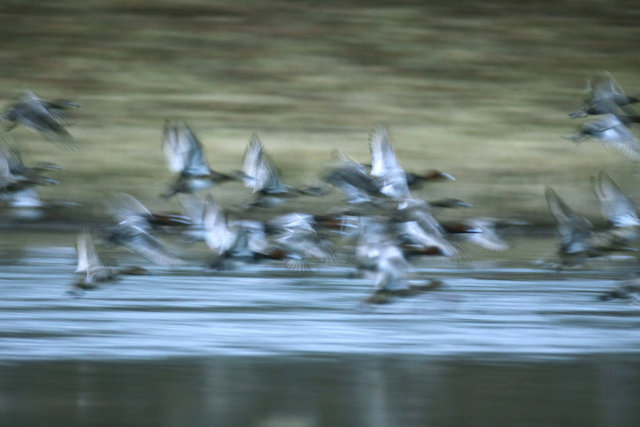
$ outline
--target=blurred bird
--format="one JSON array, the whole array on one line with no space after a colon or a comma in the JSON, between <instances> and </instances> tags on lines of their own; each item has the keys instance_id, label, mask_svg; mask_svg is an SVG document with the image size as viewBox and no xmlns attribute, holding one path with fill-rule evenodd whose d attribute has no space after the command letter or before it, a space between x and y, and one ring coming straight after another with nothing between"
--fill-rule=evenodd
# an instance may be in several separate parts
<instances>
[{"instance_id":1,"label":"blurred bird","mask_svg":"<svg viewBox=\"0 0 640 427\"><path fill-rule=\"evenodd\" d=\"M356 258L359 270L373 276L374 280L374 292L363 301L368 304L383 304L391 302L395 297L410 297L441 287L442 282L438 280L428 280L420 284L412 284L407 279L411 266L397 242L393 233L386 222L375 218L361 218L360 235L356 250Z\"/></svg>"},{"instance_id":2,"label":"blurred bird","mask_svg":"<svg viewBox=\"0 0 640 427\"><path fill-rule=\"evenodd\" d=\"M208 196L203 215L203 220L204 238L207 245L214 253L217 258L226 257L230 257L237 253L244 252L245 247L241 247L240 237L241 233L238 226L232 221L231 222L221 206L214 202L212 198Z\"/></svg>"},{"instance_id":3,"label":"blurred bird","mask_svg":"<svg viewBox=\"0 0 640 427\"><path fill-rule=\"evenodd\" d=\"M577 213L566 204L550 187L546 187L545 194L549 210L556 222L556 229L561 242L558 250L562 265L573 265L582 263L590 253L592 249L589 240L592 235L592 225L590 221Z\"/></svg>"},{"instance_id":4,"label":"blurred bird","mask_svg":"<svg viewBox=\"0 0 640 427\"><path fill-rule=\"evenodd\" d=\"M511 247L500 234L498 229L510 225L525 225L525 223L517 221L502 220L494 218L472 218L462 222L469 227L467 232L458 234L464 240L472 244L487 250L494 251L503 251L507 250Z\"/></svg>"},{"instance_id":5,"label":"blurred bird","mask_svg":"<svg viewBox=\"0 0 640 427\"><path fill-rule=\"evenodd\" d=\"M113 199L109 209L113 217L119 222L125 222L138 224L142 228L146 230L153 230L170 227L186 227L190 225L192 220L187 216L175 213L153 213L137 199L130 194L122 193L118 193Z\"/></svg>"},{"instance_id":6,"label":"blurred bird","mask_svg":"<svg viewBox=\"0 0 640 427\"><path fill-rule=\"evenodd\" d=\"M164 244L151 234L153 228L158 217L150 213L147 208L131 195L121 194L115 198L110 207L111 214L118 224L105 228L104 237L106 244L122 246L158 265L177 265L183 263L179 258L168 250ZM179 219L182 226L186 224Z\"/></svg>"},{"instance_id":7,"label":"blurred bird","mask_svg":"<svg viewBox=\"0 0 640 427\"><path fill-rule=\"evenodd\" d=\"M370 204L376 206L382 206L392 201L400 208L407 204L407 200L411 198L410 186L417 186L422 182L435 179L447 179L454 180L454 176L438 171L431 171L424 175L407 172L400 166L389 138L387 128L380 126L373 130L369 143L372 161L370 165L357 162L339 152L334 152L337 162L324 177L324 181L342 190L345 195L345 202L351 204ZM432 202L432 206L449 207L468 207L469 205L456 199L446 199Z\"/></svg>"},{"instance_id":8,"label":"blurred bird","mask_svg":"<svg viewBox=\"0 0 640 427\"><path fill-rule=\"evenodd\" d=\"M390 224L392 229L405 249L406 255L436 255L448 257L454 256L458 254L458 250L449 240L446 232L441 225L433 215L431 209L429 202L414 199L410 199L408 206L403 209L398 209L390 218ZM466 228L458 232L473 232L472 228Z\"/></svg>"},{"instance_id":9,"label":"blurred bird","mask_svg":"<svg viewBox=\"0 0 640 427\"><path fill-rule=\"evenodd\" d=\"M303 269L306 269L306 260L311 259L321 262L326 262L331 261L334 257L334 249L330 241L320 236L318 229L318 221L323 219L310 214L294 212L273 218L266 223L265 230L270 239L279 248L287 254L288 258L292 259L299 260Z\"/></svg>"},{"instance_id":10,"label":"blurred bird","mask_svg":"<svg viewBox=\"0 0 640 427\"><path fill-rule=\"evenodd\" d=\"M382 127L378 127L374 132L370 140L370 149L372 160L370 175L379 180L381 188L379 192L395 200L401 202L410 197L410 193L405 172L398 162L390 142L386 128Z\"/></svg>"},{"instance_id":11,"label":"blurred bird","mask_svg":"<svg viewBox=\"0 0 640 427\"><path fill-rule=\"evenodd\" d=\"M609 227L606 231L600 233L600 240L607 240L609 246L616 247L625 247L630 243L636 240L640 237L640 220L637 215L637 206L615 183L606 173L600 172L596 178L592 176L592 182L594 190L600 204L601 212Z\"/></svg>"},{"instance_id":12,"label":"blurred bird","mask_svg":"<svg viewBox=\"0 0 640 427\"><path fill-rule=\"evenodd\" d=\"M619 85L610 73L606 71L595 73L588 78L585 92L584 107L570 113L569 116L574 118L585 117L589 115L610 114L626 114L632 116L636 116L635 112L629 105L639 102L640 98L627 96Z\"/></svg>"},{"instance_id":13,"label":"blurred bird","mask_svg":"<svg viewBox=\"0 0 640 427\"><path fill-rule=\"evenodd\" d=\"M13 191L0 193L0 199L7 203L8 206L12 208L23 209L30 209L39 210L47 204L41 199L41 198L38 192L32 187L26 187L21 189ZM39 214L34 217L37 218L41 217L43 215Z\"/></svg>"},{"instance_id":14,"label":"blurred bird","mask_svg":"<svg viewBox=\"0 0 640 427\"><path fill-rule=\"evenodd\" d=\"M364 303L369 304L386 304L391 302L398 297L413 297L428 292L440 289L444 286L444 282L439 279L427 279L422 281L420 284L408 283L407 287L402 289L388 289L384 288L375 290L371 295L364 300Z\"/></svg>"},{"instance_id":15,"label":"blurred bird","mask_svg":"<svg viewBox=\"0 0 640 427\"><path fill-rule=\"evenodd\" d=\"M135 275L148 274L148 271L139 267L113 268L105 266L100 259L95 248L93 241L89 232L85 230L77 236L76 243L77 265L75 272L80 275L74 283L71 292L78 290L88 290L97 288L101 284L117 280L122 275Z\"/></svg>"},{"instance_id":16,"label":"blurred bird","mask_svg":"<svg viewBox=\"0 0 640 427\"><path fill-rule=\"evenodd\" d=\"M345 196L345 202L350 204L375 203L377 199L384 196L381 184L373 177L369 173L368 167L336 151L334 154L337 160L333 167L324 175L323 180L341 190Z\"/></svg>"},{"instance_id":17,"label":"blurred bird","mask_svg":"<svg viewBox=\"0 0 640 427\"><path fill-rule=\"evenodd\" d=\"M595 193L600 203L602 213L604 218L614 227L632 227L640 225L640 221L637 215L637 208L635 203L625 194L620 189L610 177L605 172L600 172L596 178L592 176L592 182Z\"/></svg>"},{"instance_id":18,"label":"blurred bird","mask_svg":"<svg viewBox=\"0 0 640 427\"><path fill-rule=\"evenodd\" d=\"M445 180L456 180L452 175L436 170L432 170L421 174L405 171L400 165L390 142L387 129L381 126L375 129L370 140L370 149L372 160L370 174L374 177L381 181L381 192L387 196L397 200L409 197L409 190L413 188L417 188L424 182L444 179Z\"/></svg>"},{"instance_id":19,"label":"blurred bird","mask_svg":"<svg viewBox=\"0 0 640 427\"><path fill-rule=\"evenodd\" d=\"M612 114L608 114L602 118L585 123L581 127L578 133L565 137L575 142L580 142L588 138L593 138L598 140L605 146L632 160L636 161L640 161L640 144L632 131L620 118Z\"/></svg>"},{"instance_id":20,"label":"blurred bird","mask_svg":"<svg viewBox=\"0 0 640 427\"><path fill-rule=\"evenodd\" d=\"M364 217L360 219L358 242L355 251L356 260L359 271L373 273L375 278L374 286L375 290L385 289L390 290L407 289L409 285L403 280L410 266L397 242L396 238L387 221L381 218Z\"/></svg>"},{"instance_id":21,"label":"blurred bird","mask_svg":"<svg viewBox=\"0 0 640 427\"><path fill-rule=\"evenodd\" d=\"M247 261L252 261L264 258L280 259L285 255L271 243L266 234L264 223L260 221L240 220L231 219L221 206L208 196L205 206L202 223L205 242L214 255L214 259L210 266L214 268L221 269L229 267L227 261L231 259L237 259Z\"/></svg>"},{"instance_id":22,"label":"blurred bird","mask_svg":"<svg viewBox=\"0 0 640 427\"><path fill-rule=\"evenodd\" d=\"M20 124L34 131L39 133L48 140L62 144L68 147L72 147L77 144L76 140L72 137L64 127L64 123L66 116L66 110L80 106L72 101L66 100L44 101L31 91L26 91L18 101L10 105L0 117L5 123L5 133Z\"/></svg>"},{"instance_id":23,"label":"blurred bird","mask_svg":"<svg viewBox=\"0 0 640 427\"><path fill-rule=\"evenodd\" d=\"M44 217L48 210L52 210L60 208L72 208L82 206L78 203L60 200L43 200L37 191L32 187L26 187L18 190L6 193L0 193L0 198L11 210L8 215L14 219L24 219L29 220L40 219Z\"/></svg>"},{"instance_id":24,"label":"blurred bird","mask_svg":"<svg viewBox=\"0 0 640 427\"><path fill-rule=\"evenodd\" d=\"M546 190L546 196L549 209L557 224L557 231L561 241L559 252L562 265L576 265L582 263L589 257L596 257L612 251L637 252L636 248L628 247L629 243L638 237L638 229L633 220L635 213L629 200L606 175L601 174L598 181L594 181L595 190L600 200L603 212L612 226L604 230L595 232L590 221L578 214L565 203L549 186Z\"/></svg>"},{"instance_id":25,"label":"blurred bird","mask_svg":"<svg viewBox=\"0 0 640 427\"><path fill-rule=\"evenodd\" d=\"M279 172L274 162L267 154L257 134L253 133L251 136L244 155L243 162L243 170L237 175L243 180L245 187L250 188L255 196L255 200L248 204L248 207L268 207L280 204L287 198L303 195L316 196L323 195L325 191L317 187L308 187L304 189L297 189L291 186L285 184L281 181Z\"/></svg>"},{"instance_id":26,"label":"blurred bird","mask_svg":"<svg viewBox=\"0 0 640 427\"><path fill-rule=\"evenodd\" d=\"M416 189L420 188L423 183L432 181L443 180L456 181L455 177L447 173L437 170L430 170L420 174L418 174L413 172L405 171L405 175L408 185L410 189Z\"/></svg>"},{"instance_id":27,"label":"blurred bird","mask_svg":"<svg viewBox=\"0 0 640 427\"><path fill-rule=\"evenodd\" d=\"M471 208L474 206L471 204L463 201L459 199L453 198L444 198L442 199L434 200L430 200L427 202L431 208Z\"/></svg>"},{"instance_id":28,"label":"blurred bird","mask_svg":"<svg viewBox=\"0 0 640 427\"><path fill-rule=\"evenodd\" d=\"M24 164L18 150L11 146L4 144L0 144L0 191L7 192L13 192L37 185L55 185L59 183L40 174L46 170L61 169L54 165L45 165L34 167L29 167Z\"/></svg>"},{"instance_id":29,"label":"blurred bird","mask_svg":"<svg viewBox=\"0 0 640 427\"><path fill-rule=\"evenodd\" d=\"M640 278L636 278L632 279L626 280L620 283L613 289L599 296L599 300L606 301L616 299L630 300L637 304L640 303Z\"/></svg>"},{"instance_id":30,"label":"blurred bird","mask_svg":"<svg viewBox=\"0 0 640 427\"><path fill-rule=\"evenodd\" d=\"M219 269L228 267L227 260L234 259L249 261L256 261L266 259L285 260L288 268L299 270L306 270L308 258L323 262L331 260L333 256L333 249L330 243L318 235L314 215L295 213L291 213L276 217L266 222L251 220L231 219L221 206L208 197L206 202L202 223L205 242L214 254L215 258L211 266Z\"/></svg>"},{"instance_id":31,"label":"blurred bird","mask_svg":"<svg viewBox=\"0 0 640 427\"><path fill-rule=\"evenodd\" d=\"M46 164L31 167L24 164L19 152L15 147L5 144L0 144L0 200L13 209L12 216L16 218L29 219L37 219L43 215L42 208L49 207L58 207L77 206L77 204L66 202L44 202L40 197L35 187L40 186L55 185L59 182L44 176L41 172L60 168L54 165Z\"/></svg>"},{"instance_id":32,"label":"blurred bird","mask_svg":"<svg viewBox=\"0 0 640 427\"><path fill-rule=\"evenodd\" d=\"M99 284L115 280L117 279L118 275L112 268L105 267L101 261L97 253L92 239L89 233L85 230L77 237L76 242L77 267L75 272L82 275L73 283L73 288L86 290L91 289L95 289Z\"/></svg>"},{"instance_id":33,"label":"blurred bird","mask_svg":"<svg viewBox=\"0 0 640 427\"><path fill-rule=\"evenodd\" d=\"M14 175L11 169L10 161L6 155L6 153L0 152L0 193L6 193L10 192L14 188L20 186L24 179L22 177Z\"/></svg>"},{"instance_id":34,"label":"blurred bird","mask_svg":"<svg viewBox=\"0 0 640 427\"><path fill-rule=\"evenodd\" d=\"M191 193L202 190L223 182L236 179L232 176L214 171L210 168L204 154L202 144L187 124L181 121L175 122L168 120L164 123L163 140L163 147L169 170L179 174L176 179L161 196L167 198L179 193Z\"/></svg>"},{"instance_id":35,"label":"blurred bird","mask_svg":"<svg viewBox=\"0 0 640 427\"><path fill-rule=\"evenodd\" d=\"M203 221L207 203L205 199L195 194L183 193L177 195L178 201L182 209L183 216L189 219L189 224L182 232L185 242L192 243L198 241L204 241L204 234L205 236Z\"/></svg>"}]
</instances>

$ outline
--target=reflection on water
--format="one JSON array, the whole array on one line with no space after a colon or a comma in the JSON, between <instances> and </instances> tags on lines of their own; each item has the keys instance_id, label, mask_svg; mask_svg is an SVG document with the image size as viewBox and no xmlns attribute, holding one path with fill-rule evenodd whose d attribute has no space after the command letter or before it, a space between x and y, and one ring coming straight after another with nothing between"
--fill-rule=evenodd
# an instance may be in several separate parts
<instances>
[{"instance_id":1,"label":"reflection on water","mask_svg":"<svg viewBox=\"0 0 640 427\"><path fill-rule=\"evenodd\" d=\"M587 267L559 274L532 261L554 247L552 238L529 238L506 255L470 254L458 260L434 259L418 263L413 278L437 277L446 283L443 289L379 307L362 305L373 285L366 279L349 277L349 266L320 267L304 275L273 264L246 265L228 272L207 272L199 261L174 269L152 268L150 276L130 277L76 297L67 293L73 278L75 232L8 234L0 245L1 264L0 337L0 416L11 424L121 423L239 425L493 425L500 424L563 425L639 425L640 369L640 307L624 301L598 301L597 296L636 269L634 259L596 260ZM139 262L126 253L114 252L107 255L119 265Z\"/></svg>"},{"instance_id":2,"label":"reflection on water","mask_svg":"<svg viewBox=\"0 0 640 427\"><path fill-rule=\"evenodd\" d=\"M638 426L640 421L637 403L640 396L640 361L610 357L587 358L578 360L517 363L504 361L486 362L453 358L442 359L411 357L318 355L304 358L234 358L178 359L150 362L36 362L0 366L0 417L9 425L124 424L258 426L354 426L463 425L485 426L506 425L567 425Z\"/></svg>"}]
</instances>

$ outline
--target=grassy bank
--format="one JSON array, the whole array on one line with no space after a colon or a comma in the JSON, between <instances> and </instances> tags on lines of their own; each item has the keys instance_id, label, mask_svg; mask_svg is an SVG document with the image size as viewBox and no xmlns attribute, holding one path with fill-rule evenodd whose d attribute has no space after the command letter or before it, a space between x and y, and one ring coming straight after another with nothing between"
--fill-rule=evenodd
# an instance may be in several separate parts
<instances>
[{"instance_id":1,"label":"grassy bank","mask_svg":"<svg viewBox=\"0 0 640 427\"><path fill-rule=\"evenodd\" d=\"M163 120L168 117L185 118L203 140L212 168L224 171L238 170L249 134L256 130L292 185L315 181L336 147L362 161L369 159L367 137L376 123L388 124L401 163L408 170L439 168L456 176L457 182L436 184L417 193L426 198L457 197L475 204L475 210L454 215L516 216L543 224L550 221L543 193L545 185L551 185L575 208L597 218L595 198L590 188L589 177L604 169L629 195L640 202L636 165L592 142L577 146L561 138L578 125L565 114L579 106L586 76L593 70L608 69L630 93L639 93L638 54L640 6L633 2L542 1L520 5L505 1L406 3L399 7L396 2L202 1L65 1L54 2L5 1L0 8L0 53L0 100L8 104L22 87L31 89L45 98L68 97L84 106L73 114L71 133L81 142L81 150L66 151L21 128L10 134L28 162L53 161L67 168L56 176L62 185L41 190L43 197L82 202L87 213L99 215L102 203L111 193L125 191L134 195L156 210L175 207L157 196L171 179L160 146ZM211 190L224 205L231 206L250 195L238 184ZM335 195L327 201L309 200L312 209L322 210L340 199Z\"/></svg>"}]
</instances>

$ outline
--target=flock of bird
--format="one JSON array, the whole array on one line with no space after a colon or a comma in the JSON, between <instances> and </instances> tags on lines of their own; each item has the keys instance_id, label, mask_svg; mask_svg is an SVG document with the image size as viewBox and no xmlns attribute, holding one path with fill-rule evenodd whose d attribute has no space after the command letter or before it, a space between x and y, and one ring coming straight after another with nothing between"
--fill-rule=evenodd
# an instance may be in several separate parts
<instances>
[{"instance_id":1,"label":"flock of bird","mask_svg":"<svg viewBox=\"0 0 640 427\"><path fill-rule=\"evenodd\" d=\"M257 134L251 135L243 159L242 170L225 173L211 169L199 138L184 121L166 120L163 132L163 146L168 168L176 176L161 196L177 199L183 211L178 213L153 213L130 194L118 194L110 204L112 223L93 232L82 231L76 240L77 266L72 292L96 288L123 275L148 273L143 267L106 267L100 259L93 239L98 233L104 245L121 246L156 264L170 266L182 265L186 260L168 248L162 235L169 234L185 244L203 241L212 253L208 268L227 269L239 264L259 261L280 262L293 269L305 270L318 263L343 262L355 266L354 273L371 277L375 290L365 301L369 303L385 303L396 297L414 295L439 287L440 280L411 279L412 259L429 256L456 257L464 244L474 244L493 251L507 250L510 246L499 231L504 227L526 225L521 221L477 218L456 222L435 219L439 208L471 207L459 199L425 200L415 196L413 190L426 182L455 179L451 175L435 170L420 174L405 171L396 157L386 127L375 128L370 139L371 164L363 164L343 153L335 152L333 162L324 173L319 184L298 188L285 184ZM609 227L596 232L589 221L569 207L549 186L546 190L546 199L560 238L558 265L563 268L612 251L638 252L631 246L640 236L640 223L634 202L602 171L593 181L594 190ZM567 138L577 142L591 137L634 160L640 160L640 145L629 127L640 119L631 106L640 100L627 96L609 73L601 72L589 77L584 106L569 115L575 117L601 116L580 126L579 132ZM27 91L18 101L8 106L0 117L5 133L20 124L50 140L71 147L78 144L67 130L67 111L80 105L68 100L46 101ZM0 201L10 208L43 208L45 204L36 191L37 186L58 183L44 174L59 168L51 164L27 166L14 146L5 142L0 147ZM242 212L253 209L268 209L295 197L322 197L336 188L344 197L343 203L320 215L293 211L263 221L238 217L216 202L210 192L202 197L203 191L230 181L240 181L254 196L242 205ZM631 280L604 294L601 298L640 298L640 281ZM74 206L68 202L56 206Z\"/></svg>"},{"instance_id":2,"label":"flock of bird","mask_svg":"<svg viewBox=\"0 0 640 427\"><path fill-rule=\"evenodd\" d=\"M606 173L600 172L597 177L592 177L592 185L600 206L601 213L607 224L604 230L595 231L590 221L570 208L551 187L547 187L545 193L549 210L556 222L560 244L558 250L561 266L581 264L588 258L601 256L613 252L625 252L638 256L638 249L630 246L640 238L640 220L637 215L637 205L616 184ZM568 115L573 118L598 117L582 124L577 133L566 137L577 143L590 138L598 140L605 146L629 159L636 161L640 160L640 143L631 129L632 123L640 123L640 116L631 105L640 102L638 97L627 96L621 87L609 72L603 71L594 74L588 79L583 106ZM630 299L640 303L640 279L635 278L622 282L614 289L602 295L601 299L606 300L614 298Z\"/></svg>"}]
</instances>

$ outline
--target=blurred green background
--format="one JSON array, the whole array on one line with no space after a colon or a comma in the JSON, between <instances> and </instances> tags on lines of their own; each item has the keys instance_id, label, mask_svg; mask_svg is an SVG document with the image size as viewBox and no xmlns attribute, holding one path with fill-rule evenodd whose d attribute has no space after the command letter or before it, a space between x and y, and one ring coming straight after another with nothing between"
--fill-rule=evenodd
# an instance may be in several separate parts
<instances>
[{"instance_id":1,"label":"blurred green background","mask_svg":"<svg viewBox=\"0 0 640 427\"><path fill-rule=\"evenodd\" d=\"M436 168L455 175L457 182L431 184L416 194L424 198L456 197L475 204L475 208L450 215L514 217L550 224L543 188L550 184L575 209L595 219L599 215L588 177L604 169L634 200L640 200L636 165L594 142L575 145L561 137L574 131L581 121L568 118L567 113L580 106L587 75L596 70L608 69L629 94L639 94L640 3L633 1L429 1L398 2L390 1L140 1L72 0L49 2L4 0L0 5L0 101L8 105L23 89L31 89L45 99L67 97L83 105L73 113L70 131L82 145L78 151L64 150L23 128L11 131L11 138L22 150L25 162L53 161L67 169L55 176L61 185L40 190L44 198L83 202L82 214L101 216L103 203L114 192L129 192L154 209L173 210L177 205L158 196L172 179L161 149L162 124L166 118L185 118L202 140L212 168L225 172L239 169L249 135L256 130L281 169L284 181L297 186L315 181L331 159L331 150L338 149L364 162L369 160L368 137L375 125L387 124L401 164L412 172ZM249 190L235 183L210 190L218 200L230 208L250 196ZM304 199L282 209L326 210L341 200L338 194L324 199Z\"/></svg>"}]
</instances>

